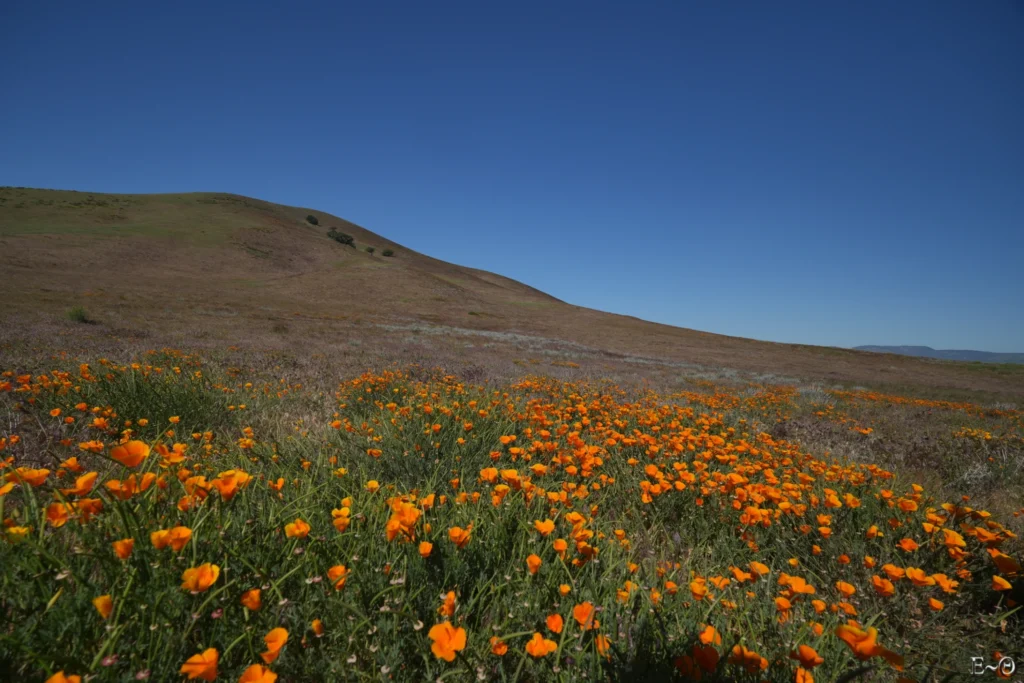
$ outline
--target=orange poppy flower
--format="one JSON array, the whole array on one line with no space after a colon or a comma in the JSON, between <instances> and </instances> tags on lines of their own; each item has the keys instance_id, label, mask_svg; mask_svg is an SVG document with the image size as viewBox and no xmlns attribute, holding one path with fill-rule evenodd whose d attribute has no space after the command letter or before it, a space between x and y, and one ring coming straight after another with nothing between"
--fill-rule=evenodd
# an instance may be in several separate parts
<instances>
[{"instance_id":1,"label":"orange poppy flower","mask_svg":"<svg viewBox=\"0 0 1024 683\"><path fill-rule=\"evenodd\" d=\"M720 645L722 642L722 638L718 631L713 626L707 625L698 636L700 642L705 645Z\"/></svg>"},{"instance_id":2,"label":"orange poppy flower","mask_svg":"<svg viewBox=\"0 0 1024 683\"><path fill-rule=\"evenodd\" d=\"M176 552L180 552L185 546L191 538L192 532L190 528L182 526L178 526L173 528L169 531L168 542L172 549Z\"/></svg>"},{"instance_id":3,"label":"orange poppy flower","mask_svg":"<svg viewBox=\"0 0 1024 683\"><path fill-rule=\"evenodd\" d=\"M66 675L62 669L56 673L45 681L45 683L81 683L81 677L77 675Z\"/></svg>"},{"instance_id":4,"label":"orange poppy flower","mask_svg":"<svg viewBox=\"0 0 1024 683\"><path fill-rule=\"evenodd\" d=\"M694 644L691 651L695 662L700 669L709 672L714 671L717 667L720 660L719 653L713 645L709 644ZM700 674L699 670L694 678L699 679Z\"/></svg>"},{"instance_id":5,"label":"orange poppy flower","mask_svg":"<svg viewBox=\"0 0 1024 683\"><path fill-rule=\"evenodd\" d=\"M801 594L812 595L816 592L813 586L809 585L804 578L796 576L787 577L786 583L783 583L783 579L781 576L779 580L780 585L787 585L792 593L799 595Z\"/></svg>"},{"instance_id":6,"label":"orange poppy flower","mask_svg":"<svg viewBox=\"0 0 1024 683\"><path fill-rule=\"evenodd\" d=\"M344 587L348 576L350 572L344 565L334 565L328 571L328 577L334 584L335 590L342 590Z\"/></svg>"},{"instance_id":7,"label":"orange poppy flower","mask_svg":"<svg viewBox=\"0 0 1024 683\"><path fill-rule=\"evenodd\" d=\"M558 646L554 641L544 638L540 632L535 632L533 636L526 646L526 652L534 658L541 658L557 650Z\"/></svg>"},{"instance_id":8,"label":"orange poppy flower","mask_svg":"<svg viewBox=\"0 0 1024 683\"><path fill-rule=\"evenodd\" d=\"M134 538L128 538L112 542L112 546L116 554L120 559L125 560L131 555L134 544Z\"/></svg>"},{"instance_id":9,"label":"orange poppy flower","mask_svg":"<svg viewBox=\"0 0 1024 683\"><path fill-rule=\"evenodd\" d=\"M554 531L555 525L554 521L550 519L544 520L535 520L534 527L544 538Z\"/></svg>"},{"instance_id":10,"label":"orange poppy flower","mask_svg":"<svg viewBox=\"0 0 1024 683\"><path fill-rule=\"evenodd\" d=\"M497 636L490 637L491 653L497 656L504 656L508 650L508 645Z\"/></svg>"},{"instance_id":11,"label":"orange poppy flower","mask_svg":"<svg viewBox=\"0 0 1024 683\"><path fill-rule=\"evenodd\" d=\"M912 581L915 586L922 587L926 587L935 585L935 579L928 575L921 569L913 567L908 567L906 570L906 576Z\"/></svg>"},{"instance_id":12,"label":"orange poppy flower","mask_svg":"<svg viewBox=\"0 0 1024 683\"><path fill-rule=\"evenodd\" d=\"M856 592L856 588L851 584L843 581L839 581L836 583L836 587L843 596L847 598L853 596Z\"/></svg>"},{"instance_id":13,"label":"orange poppy flower","mask_svg":"<svg viewBox=\"0 0 1024 683\"><path fill-rule=\"evenodd\" d=\"M435 625L430 629L428 636L432 642L431 649L435 656L449 662L454 661L457 652L463 650L466 644L466 631L462 628L456 628L446 621Z\"/></svg>"},{"instance_id":14,"label":"orange poppy flower","mask_svg":"<svg viewBox=\"0 0 1024 683\"><path fill-rule=\"evenodd\" d=\"M733 575L736 581L740 583L747 581L753 580L754 576L752 573L745 572L737 567L729 567L730 571Z\"/></svg>"},{"instance_id":15,"label":"orange poppy flower","mask_svg":"<svg viewBox=\"0 0 1024 683\"><path fill-rule=\"evenodd\" d=\"M789 657L800 662L800 666L805 669L809 670L823 663L824 661L813 648L805 644L801 644L796 651L790 653Z\"/></svg>"},{"instance_id":16,"label":"orange poppy flower","mask_svg":"<svg viewBox=\"0 0 1024 683\"><path fill-rule=\"evenodd\" d=\"M857 659L864 660L878 656L883 658L898 670L902 670L904 658L877 644L877 629L870 627L866 631L854 626L846 624L837 627L835 634L848 645Z\"/></svg>"},{"instance_id":17,"label":"orange poppy flower","mask_svg":"<svg viewBox=\"0 0 1024 683\"><path fill-rule=\"evenodd\" d=\"M588 601L576 605L573 609L573 616L582 629L589 630L596 628L598 623L595 619L595 610L593 604Z\"/></svg>"},{"instance_id":18,"label":"orange poppy flower","mask_svg":"<svg viewBox=\"0 0 1024 683\"><path fill-rule=\"evenodd\" d=\"M955 531L950 529L941 529L944 537L944 544L948 547L966 548L966 542L962 535Z\"/></svg>"},{"instance_id":19,"label":"orange poppy flower","mask_svg":"<svg viewBox=\"0 0 1024 683\"><path fill-rule=\"evenodd\" d=\"M79 496L86 495L91 491L98 476L98 472L90 472L76 478L75 484L73 487L61 489L61 493L67 496Z\"/></svg>"},{"instance_id":20,"label":"orange poppy flower","mask_svg":"<svg viewBox=\"0 0 1024 683\"><path fill-rule=\"evenodd\" d=\"M240 598L240 603L251 611L258 611L261 607L261 590L257 588L245 591Z\"/></svg>"},{"instance_id":21,"label":"orange poppy flower","mask_svg":"<svg viewBox=\"0 0 1024 683\"><path fill-rule=\"evenodd\" d=\"M541 558L535 554L531 554L531 555L527 557L526 562L528 569L531 574L536 574L541 566L542 562Z\"/></svg>"},{"instance_id":22,"label":"orange poppy flower","mask_svg":"<svg viewBox=\"0 0 1024 683\"><path fill-rule=\"evenodd\" d=\"M904 538L896 545L900 548L906 552L913 552L917 550L919 546L915 541L909 538Z\"/></svg>"},{"instance_id":23,"label":"orange poppy flower","mask_svg":"<svg viewBox=\"0 0 1024 683\"><path fill-rule=\"evenodd\" d=\"M733 664L743 667L748 673L753 674L768 668L768 661L755 652L748 649L744 646L738 644L733 647L728 661Z\"/></svg>"},{"instance_id":24,"label":"orange poppy flower","mask_svg":"<svg viewBox=\"0 0 1024 683\"><path fill-rule=\"evenodd\" d=\"M449 529L449 539L460 549L466 546L470 540L471 525L465 529L457 526Z\"/></svg>"},{"instance_id":25,"label":"orange poppy flower","mask_svg":"<svg viewBox=\"0 0 1024 683\"><path fill-rule=\"evenodd\" d=\"M189 680L199 678L206 681L214 681L219 673L217 669L219 658L219 654L216 648L210 648L201 653L194 655L185 662L180 669L180 673L187 675Z\"/></svg>"},{"instance_id":26,"label":"orange poppy flower","mask_svg":"<svg viewBox=\"0 0 1024 683\"><path fill-rule=\"evenodd\" d=\"M271 630L264 638L268 650L260 655L266 664L271 664L278 658L280 651L286 643L288 639L288 631L280 626Z\"/></svg>"},{"instance_id":27,"label":"orange poppy flower","mask_svg":"<svg viewBox=\"0 0 1024 683\"><path fill-rule=\"evenodd\" d=\"M324 633L325 629L322 620L318 619L314 619L311 623L311 629L317 637L321 637Z\"/></svg>"},{"instance_id":28,"label":"orange poppy flower","mask_svg":"<svg viewBox=\"0 0 1024 683\"><path fill-rule=\"evenodd\" d=\"M285 533L287 537L303 539L307 537L311 528L308 524L299 518L294 521L285 525Z\"/></svg>"},{"instance_id":29,"label":"orange poppy flower","mask_svg":"<svg viewBox=\"0 0 1024 683\"><path fill-rule=\"evenodd\" d=\"M1010 590L1012 586L1009 581L1002 577L998 575L993 575L992 580L992 589L996 591L1001 591Z\"/></svg>"},{"instance_id":30,"label":"orange poppy flower","mask_svg":"<svg viewBox=\"0 0 1024 683\"><path fill-rule=\"evenodd\" d=\"M551 614L546 619L546 625L549 630L557 634L562 632L564 624L562 616L558 614Z\"/></svg>"},{"instance_id":31,"label":"orange poppy flower","mask_svg":"<svg viewBox=\"0 0 1024 683\"><path fill-rule=\"evenodd\" d=\"M443 605L437 611L442 615L448 617L454 616L456 605L456 596L454 591L449 591L444 597Z\"/></svg>"},{"instance_id":32,"label":"orange poppy flower","mask_svg":"<svg viewBox=\"0 0 1024 683\"><path fill-rule=\"evenodd\" d=\"M124 444L113 447L110 451L111 458L123 465L130 468L137 467L150 453L150 447L144 442L136 440L131 440Z\"/></svg>"},{"instance_id":33,"label":"orange poppy flower","mask_svg":"<svg viewBox=\"0 0 1024 683\"><path fill-rule=\"evenodd\" d=\"M944 574L940 573L937 573L930 576L935 582L935 583L940 586L943 591L949 594L956 594L959 582L952 580Z\"/></svg>"},{"instance_id":34,"label":"orange poppy flower","mask_svg":"<svg viewBox=\"0 0 1024 683\"><path fill-rule=\"evenodd\" d=\"M894 565L890 564L884 564L882 569L887 575L890 580L895 581L904 578L906 574L905 570Z\"/></svg>"},{"instance_id":35,"label":"orange poppy flower","mask_svg":"<svg viewBox=\"0 0 1024 683\"><path fill-rule=\"evenodd\" d=\"M895 592L894 584L890 581L874 574L872 577L872 582L876 592L881 596L886 597L891 597Z\"/></svg>"},{"instance_id":36,"label":"orange poppy flower","mask_svg":"<svg viewBox=\"0 0 1024 683\"><path fill-rule=\"evenodd\" d=\"M418 549L418 553L422 558L426 558L430 556L433 546L431 542L424 541L419 544Z\"/></svg>"},{"instance_id":37,"label":"orange poppy flower","mask_svg":"<svg viewBox=\"0 0 1024 683\"><path fill-rule=\"evenodd\" d=\"M247 668L239 679L239 683L274 683L277 679L277 674L273 673L269 668L259 664L253 664Z\"/></svg>"},{"instance_id":38,"label":"orange poppy flower","mask_svg":"<svg viewBox=\"0 0 1024 683\"><path fill-rule=\"evenodd\" d=\"M176 552L180 552L190 540L192 532L188 527L180 526L167 530L160 530L150 533L151 544L159 550L163 549L169 545Z\"/></svg>"},{"instance_id":39,"label":"orange poppy flower","mask_svg":"<svg viewBox=\"0 0 1024 683\"><path fill-rule=\"evenodd\" d=\"M97 611L103 619L107 619L112 612L113 604L111 596L109 595L103 595L93 599L92 603Z\"/></svg>"},{"instance_id":40,"label":"orange poppy flower","mask_svg":"<svg viewBox=\"0 0 1024 683\"><path fill-rule=\"evenodd\" d=\"M220 574L220 570L219 566L209 563L205 563L197 567L186 569L183 574L181 588L193 592L203 592L209 589L216 581Z\"/></svg>"},{"instance_id":41,"label":"orange poppy flower","mask_svg":"<svg viewBox=\"0 0 1024 683\"><path fill-rule=\"evenodd\" d=\"M988 548L987 551L1000 572L1004 574L1012 575L1021 571L1021 565L1013 558L995 548Z\"/></svg>"}]
</instances>

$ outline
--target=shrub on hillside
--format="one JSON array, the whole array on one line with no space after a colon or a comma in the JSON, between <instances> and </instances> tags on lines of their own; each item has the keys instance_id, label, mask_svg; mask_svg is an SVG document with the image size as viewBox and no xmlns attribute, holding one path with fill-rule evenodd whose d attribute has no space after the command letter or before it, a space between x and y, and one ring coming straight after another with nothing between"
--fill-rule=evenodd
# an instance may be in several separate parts
<instances>
[{"instance_id":1,"label":"shrub on hillside","mask_svg":"<svg viewBox=\"0 0 1024 683\"><path fill-rule=\"evenodd\" d=\"M347 234L339 231L335 228L331 228L327 235L338 242L345 245L354 247L354 238Z\"/></svg>"},{"instance_id":2,"label":"shrub on hillside","mask_svg":"<svg viewBox=\"0 0 1024 683\"><path fill-rule=\"evenodd\" d=\"M375 252L375 248L371 246L367 246L366 248L365 246L365 251L370 254L372 254Z\"/></svg>"},{"instance_id":3,"label":"shrub on hillside","mask_svg":"<svg viewBox=\"0 0 1024 683\"><path fill-rule=\"evenodd\" d=\"M84 323L88 324L94 322L93 320L89 318L87 313L84 308L80 306L76 306L68 311L67 314L68 319L74 322Z\"/></svg>"},{"instance_id":4,"label":"shrub on hillside","mask_svg":"<svg viewBox=\"0 0 1024 683\"><path fill-rule=\"evenodd\" d=\"M310 224L314 225L314 226L319 224L318 220L314 215L310 214L311 215L307 215L306 219Z\"/></svg>"},{"instance_id":5,"label":"shrub on hillside","mask_svg":"<svg viewBox=\"0 0 1024 683\"><path fill-rule=\"evenodd\" d=\"M394 251L390 249L385 249L381 254L385 257L393 257L394 255Z\"/></svg>"}]
</instances>

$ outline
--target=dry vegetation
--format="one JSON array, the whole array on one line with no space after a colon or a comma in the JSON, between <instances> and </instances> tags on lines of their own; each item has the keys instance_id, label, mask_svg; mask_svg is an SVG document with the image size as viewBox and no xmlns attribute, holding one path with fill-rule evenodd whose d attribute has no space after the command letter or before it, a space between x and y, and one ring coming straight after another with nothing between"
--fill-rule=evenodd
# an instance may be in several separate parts
<instances>
[{"instance_id":1,"label":"dry vegetation","mask_svg":"<svg viewBox=\"0 0 1024 683\"><path fill-rule=\"evenodd\" d=\"M897 393L924 392L933 397L1015 401L1024 395L1024 367L953 363L831 348L766 343L667 326L573 306L508 278L440 261L412 251L347 221L310 209L283 206L229 194L117 195L0 187L0 283L5 327L24 331L23 339L45 338L54 322L78 305L99 325L119 337L148 336L151 346L201 342L224 346L238 343L261 350L292 349L328 353L340 346L348 354L353 344L419 347L426 338L456 360L469 343L471 360L504 367L523 356L514 349L522 342L584 365L623 364L646 376L651 368L679 364L855 386L867 385ZM355 247L342 245L326 235L333 227L353 237ZM489 345L512 347L502 363L490 360ZM319 219L316 227L305 220L310 213ZM443 344L453 329L457 330L451 344ZM395 251L391 258L381 256L384 249Z\"/></svg>"},{"instance_id":2,"label":"dry vegetation","mask_svg":"<svg viewBox=\"0 0 1024 683\"><path fill-rule=\"evenodd\" d=\"M226 195L116 196L0 189L5 312L0 345L0 518L2 522L0 677L5 680L326 680L582 680L946 680L970 670L972 656L994 665L1005 654L1024 664L1020 533L1024 533L1024 377L1017 370L754 342L662 326L570 306L507 279L429 259L338 219L310 211ZM326 237L331 226L354 238L355 248Z\"/></svg>"}]
</instances>

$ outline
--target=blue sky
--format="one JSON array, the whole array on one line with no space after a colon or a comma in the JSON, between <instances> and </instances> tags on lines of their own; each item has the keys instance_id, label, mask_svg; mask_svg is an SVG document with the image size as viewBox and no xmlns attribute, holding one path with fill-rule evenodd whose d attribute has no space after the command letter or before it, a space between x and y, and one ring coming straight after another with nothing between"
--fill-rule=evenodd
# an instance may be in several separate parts
<instances>
[{"instance_id":1,"label":"blue sky","mask_svg":"<svg viewBox=\"0 0 1024 683\"><path fill-rule=\"evenodd\" d=\"M335 213L428 255L512 276L572 303L697 329L777 341L846 346L876 343L1024 352L1024 4L1011 2L876 2L449 3L103 3L8 3L0 13L0 61L7 66L0 101L0 184L116 192L228 191Z\"/></svg>"}]
</instances>

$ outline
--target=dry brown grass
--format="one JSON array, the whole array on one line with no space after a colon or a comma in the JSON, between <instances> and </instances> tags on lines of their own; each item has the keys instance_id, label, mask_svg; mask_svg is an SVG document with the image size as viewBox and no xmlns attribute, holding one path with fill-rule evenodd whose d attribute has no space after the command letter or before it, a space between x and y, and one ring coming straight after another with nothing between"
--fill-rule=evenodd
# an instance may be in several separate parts
<instances>
[{"instance_id":1,"label":"dry brown grass","mask_svg":"<svg viewBox=\"0 0 1024 683\"><path fill-rule=\"evenodd\" d=\"M63 330L78 336L133 338L147 346L194 345L213 347L237 344L256 350L289 352L298 357L322 353L344 367L364 369L370 363L427 359L445 364L482 365L500 376L519 369L514 360L578 362L581 372L672 382L676 375L727 368L743 377L762 373L847 386L864 385L905 393L989 401L1015 401L1024 395L1024 374L996 366L977 366L832 348L768 343L672 327L570 305L523 284L498 275L449 264L409 250L347 221L309 209L283 206L228 194L118 195L4 188L0 189L0 248L7 257L0 264L0 295L5 303L0 321L10 339L36 340ZM74 306L84 307L96 329L68 328L63 318ZM355 237L356 248L342 246L325 235L332 226ZM308 213L319 216L318 227L304 221ZM385 247L396 250L394 259L379 256Z\"/></svg>"}]
</instances>

